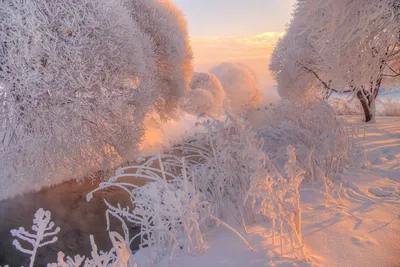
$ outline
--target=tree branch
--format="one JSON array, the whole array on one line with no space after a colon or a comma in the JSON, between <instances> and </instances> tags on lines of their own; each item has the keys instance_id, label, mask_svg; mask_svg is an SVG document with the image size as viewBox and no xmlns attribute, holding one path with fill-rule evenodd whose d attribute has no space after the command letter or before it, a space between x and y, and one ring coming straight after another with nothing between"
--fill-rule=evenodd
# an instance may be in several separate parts
<instances>
[{"instance_id":1,"label":"tree branch","mask_svg":"<svg viewBox=\"0 0 400 267\"><path fill-rule=\"evenodd\" d=\"M332 88L325 82L325 81L321 79L317 73L311 69L301 64L300 64L303 68L314 74L314 75L323 85L327 90L339 93L349 93L353 91L351 90L340 91Z\"/></svg>"},{"instance_id":2,"label":"tree branch","mask_svg":"<svg viewBox=\"0 0 400 267\"><path fill-rule=\"evenodd\" d=\"M392 77L400 76L400 72L396 72L390 65L386 64L389 69L394 73L397 75L394 76Z\"/></svg>"}]
</instances>

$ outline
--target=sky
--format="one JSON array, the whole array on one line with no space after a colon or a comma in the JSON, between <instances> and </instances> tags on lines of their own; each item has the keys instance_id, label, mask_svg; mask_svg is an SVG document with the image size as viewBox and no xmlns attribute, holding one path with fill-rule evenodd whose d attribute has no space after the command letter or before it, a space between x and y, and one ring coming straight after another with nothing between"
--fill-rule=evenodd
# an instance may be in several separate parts
<instances>
[{"instance_id":1,"label":"sky","mask_svg":"<svg viewBox=\"0 0 400 267\"><path fill-rule=\"evenodd\" d=\"M280 32L284 31L286 23L290 21L292 8L296 0L171 0L183 10L188 21L190 34L193 36L231 36L254 35L266 32Z\"/></svg>"},{"instance_id":2,"label":"sky","mask_svg":"<svg viewBox=\"0 0 400 267\"><path fill-rule=\"evenodd\" d=\"M183 12L187 20L191 43L194 53L195 70L201 72L206 72L212 67L224 61L242 62L252 68L256 74L260 83L263 88L270 88L275 84L268 70L268 66L271 54L276 43L283 34L286 25L290 20L293 7L296 0L172 0Z\"/></svg>"}]
</instances>

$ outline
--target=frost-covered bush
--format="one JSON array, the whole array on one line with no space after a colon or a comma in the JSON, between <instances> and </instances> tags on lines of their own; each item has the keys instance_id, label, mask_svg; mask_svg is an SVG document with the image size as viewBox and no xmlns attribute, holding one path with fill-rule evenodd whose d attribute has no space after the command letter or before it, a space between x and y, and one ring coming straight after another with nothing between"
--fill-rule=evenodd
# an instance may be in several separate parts
<instances>
[{"instance_id":1,"label":"frost-covered bush","mask_svg":"<svg viewBox=\"0 0 400 267\"><path fill-rule=\"evenodd\" d=\"M215 225L215 221L232 217L245 227L245 220L254 222L253 214L249 203L244 203L246 194L252 179L264 173L265 155L261 150L262 144L255 139L255 135L249 126L237 118L227 115L226 121L210 120L200 124L205 130L170 150L170 154L154 155L139 159L140 164L120 169L115 177L104 183L88 196L89 200L96 191L109 187L115 186L123 188L131 199L132 207L125 208L107 203L109 210L109 214L125 220L127 224L141 225L141 232L136 236L130 238L140 238L142 251L150 262L156 262L166 255L172 256L178 251L183 248L190 253L204 250L202 238L202 232ZM134 181L139 178L150 182L139 188ZM124 226L125 235L129 236L128 226Z\"/></svg>"},{"instance_id":2,"label":"frost-covered bush","mask_svg":"<svg viewBox=\"0 0 400 267\"><path fill-rule=\"evenodd\" d=\"M210 73L214 74L220 81L225 91L226 95L224 105L227 110L236 114L242 113L261 104L263 100L263 93L260 87L255 74L250 68L243 64L239 63L224 62L210 69Z\"/></svg>"},{"instance_id":3,"label":"frost-covered bush","mask_svg":"<svg viewBox=\"0 0 400 267\"><path fill-rule=\"evenodd\" d=\"M183 110L191 114L196 115L208 114L213 115L212 111L215 109L214 104L214 97L211 92L207 90L202 88L198 88L198 89L191 90L188 95L184 100L184 101L181 106Z\"/></svg>"},{"instance_id":4,"label":"frost-covered bush","mask_svg":"<svg viewBox=\"0 0 400 267\"><path fill-rule=\"evenodd\" d=\"M192 114L197 115L204 113L212 115L221 115L223 108L223 104L225 97L225 92L220 82L216 76L210 73L194 73L190 86L190 91L188 95L181 106L184 110Z\"/></svg>"},{"instance_id":5,"label":"frost-covered bush","mask_svg":"<svg viewBox=\"0 0 400 267\"><path fill-rule=\"evenodd\" d=\"M107 183L103 183L100 188L104 187L117 186L122 188L129 193L132 201L132 209L112 205L106 201L110 214L122 220L125 231L125 235L129 236L128 228L123 220L124 218L128 224L140 226L140 233L135 236L131 237L130 242L137 238L140 239L140 246L141 252L145 254L146 261L153 263L158 261L168 254L171 258L177 252L184 249L189 253L194 254L199 251L204 251L204 246L200 227L205 216L201 214L204 210L203 206L205 201L201 193L197 190L184 172L175 176L161 169L136 166L138 167L129 167L130 172L135 169L137 173L131 174L123 173L113 178ZM149 179L148 183L141 187L132 187L125 183L119 181L121 177L140 177ZM148 163L157 158L156 157L147 162Z\"/></svg>"},{"instance_id":6,"label":"frost-covered bush","mask_svg":"<svg viewBox=\"0 0 400 267\"><path fill-rule=\"evenodd\" d=\"M140 254L138 260L142 263L154 263L159 261L168 254L170 258L184 249L191 254L204 250L201 225L205 225L203 221L207 219L205 205L208 204L201 192L195 188L195 184L190 180L184 158L176 157L172 155L153 155L139 165L117 169L117 175L106 182L100 184L99 188L87 195L89 201L97 191L110 187L118 187L124 189L133 204L129 207L121 207L120 204L115 205L105 200L108 210L106 216L108 227L110 227L110 215L118 218L123 225L125 240L129 245L135 239L140 239ZM131 225L140 226L140 232L134 236L130 235L129 230ZM135 179L144 179L146 183L140 187L136 184ZM180 171L176 173L178 167Z\"/></svg>"},{"instance_id":7,"label":"frost-covered bush","mask_svg":"<svg viewBox=\"0 0 400 267\"><path fill-rule=\"evenodd\" d=\"M206 196L211 205L212 213L219 218L233 217L244 226L245 220L251 221L252 215L248 207L243 206L245 195L249 187L250 181L255 177L262 174L264 170L265 158L265 154L261 151L262 143L256 138L254 133L249 124L228 114L226 120L210 120L202 124L206 132L197 134L194 140L183 144L180 148L183 154L187 154L201 163L196 165L193 169L197 184L199 188Z\"/></svg>"},{"instance_id":8,"label":"frost-covered bush","mask_svg":"<svg viewBox=\"0 0 400 267\"><path fill-rule=\"evenodd\" d=\"M347 162L350 147L346 130L343 122L335 116L334 112L331 106L324 101L314 102L292 102L284 99L280 104L266 112L266 117L268 117L268 125L257 129L257 137L264 139L264 145L263 150L274 163L279 167L283 167L283 163L287 161L285 149L289 145L295 146L296 154L300 167L306 171L306 179L311 180L329 178L336 173L343 163Z\"/></svg>"},{"instance_id":9,"label":"frost-covered bush","mask_svg":"<svg viewBox=\"0 0 400 267\"><path fill-rule=\"evenodd\" d=\"M182 95L191 76L191 54L187 39L186 26L181 13L168 1L152 1L151 8L144 5L143 10L127 8L120 0L33 1L10 0L0 2L0 118L0 199L55 183L71 177L80 177L92 171L112 168L124 160L133 158L144 133L143 119L156 106L160 114L166 116L170 113L164 105L172 110L177 100ZM151 13L144 22L141 13Z\"/></svg>"},{"instance_id":10,"label":"frost-covered bush","mask_svg":"<svg viewBox=\"0 0 400 267\"><path fill-rule=\"evenodd\" d=\"M183 179L178 179L174 180L169 183L165 180L160 180L147 184L135 191L136 197L134 202L135 208L133 211L132 222L142 226L140 234L141 242L140 248L148 250L151 260L161 260L157 257L170 253L171 258L175 252L184 248L189 253L194 254L199 251L204 251L202 232L200 228L201 222L205 217L201 215L201 204L204 198L196 188L184 176ZM151 220L153 224L147 224Z\"/></svg>"}]
</instances>

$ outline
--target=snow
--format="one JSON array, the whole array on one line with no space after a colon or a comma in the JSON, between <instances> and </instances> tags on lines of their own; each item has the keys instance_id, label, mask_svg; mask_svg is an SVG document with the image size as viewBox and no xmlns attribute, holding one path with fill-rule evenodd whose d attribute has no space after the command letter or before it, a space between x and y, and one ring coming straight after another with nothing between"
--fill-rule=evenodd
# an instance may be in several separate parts
<instances>
[{"instance_id":1,"label":"snow","mask_svg":"<svg viewBox=\"0 0 400 267\"><path fill-rule=\"evenodd\" d=\"M332 267L361 266L400 266L400 129L400 118L377 117L377 124L363 124L361 116L346 116L350 127L355 126L354 142L360 151L364 151L369 164L364 164L364 168L355 167L357 159L355 159L337 179L343 185L333 197L337 204L323 195L323 183L313 183L303 184L300 189L302 210L303 237L310 263L301 262L295 259L289 248L286 249L287 253L281 257L279 244L272 245L270 229L267 225L259 224L249 227L248 233L240 232L254 248L251 252L242 241L231 232L221 227L209 233L205 238L208 245L207 252L193 256L184 255L174 258L169 265L167 259L158 263L157 267L169 266L174 267L182 267L186 266L197 267L209 266L222 267L227 266L234 267L249 266L253 267L264 266L328 266ZM288 239L285 245L289 245Z\"/></svg>"},{"instance_id":2,"label":"snow","mask_svg":"<svg viewBox=\"0 0 400 267\"><path fill-rule=\"evenodd\" d=\"M284 256L281 255L279 242L273 245L270 223L257 218L257 224L249 226L246 233L243 228L231 221L227 222L241 233L254 249L252 252L239 237L221 225L203 234L206 251L192 256L183 251L173 257L171 263L168 256L154 266L158 267L202 267L206 266L225 267L237 267L248 266L252 267L271 266L322 266L337 267L358 266L385 267L400 266L400 118L388 117L378 117L376 124L364 124L362 116L344 116L348 123L349 137L353 136L355 155L345 169L336 178L336 186L327 197L323 181L303 183L300 189L302 215L302 229L305 251L309 262L297 260L291 249L288 233L284 233ZM89 226L79 234L80 238L89 234L104 232L104 211L94 211L93 206L82 205L81 209L72 209L66 214L83 224L87 219ZM64 190L58 188L49 191L51 205ZM73 187L69 184L65 185L76 194L84 195L87 191L88 187ZM10 209L8 213L3 209L5 217L14 219L18 209ZM153 266L149 264L140 264L141 254L135 254L140 267ZM24 200L39 205L45 205L38 200ZM102 207L104 201L99 201L94 207ZM24 210L24 214L30 218L31 213ZM102 241L101 236L96 235L96 240ZM56 226L66 227L58 221ZM62 212L53 207L54 212ZM62 216L56 213L55 219ZM88 216L88 209L92 211ZM42 262L41 257L37 262ZM99 223L93 223L95 219Z\"/></svg>"},{"instance_id":3,"label":"snow","mask_svg":"<svg viewBox=\"0 0 400 267\"><path fill-rule=\"evenodd\" d=\"M269 227L265 225L256 225L248 228L248 234L242 233L250 244L254 247L254 251L250 251L246 246L235 234L224 228L220 227L208 234L208 240L209 244L208 251L205 253L192 256L187 255L173 259L169 265L167 259L155 265L155 267L162 267L166 266L173 267L182 267L186 266L197 267L240 267L247 266L251 267L266 266L312 266L309 264L303 263L293 258L292 253L282 257L280 254L280 244L272 245Z\"/></svg>"}]
</instances>

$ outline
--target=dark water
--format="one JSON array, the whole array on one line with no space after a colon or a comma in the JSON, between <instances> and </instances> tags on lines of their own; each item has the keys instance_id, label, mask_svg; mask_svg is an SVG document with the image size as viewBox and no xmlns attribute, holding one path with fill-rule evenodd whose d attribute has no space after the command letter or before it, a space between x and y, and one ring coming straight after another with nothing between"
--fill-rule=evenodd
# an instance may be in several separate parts
<instances>
[{"instance_id":1,"label":"dark water","mask_svg":"<svg viewBox=\"0 0 400 267\"><path fill-rule=\"evenodd\" d=\"M92 183L87 181L80 184L74 180L66 182L50 188L47 188L35 193L31 193L0 202L0 266L6 265L13 266L29 266L29 255L16 250L12 244L13 238L10 233L10 229L17 229L21 226L30 232L33 218L36 211L40 208L51 211L52 215L52 220L61 230L58 234L58 241L51 245L39 248L34 266L45 266L49 263L57 262L57 253L60 251L69 256L74 256L78 254L87 256L90 255L91 247L89 239L89 235L93 235L100 251L110 250L111 245L106 228L105 212L106 208L103 198L114 204L119 203L126 206L130 204L128 196L120 190L114 189L107 189L95 194L91 202L86 202L86 194L96 187L102 177L98 177L97 182ZM121 230L120 222L112 219L111 224L112 229L122 233ZM21 246L27 249L31 249L30 244L20 240ZM138 248L138 241L130 246L134 250ZM140 230L131 228L131 234L135 234Z\"/></svg>"}]
</instances>

